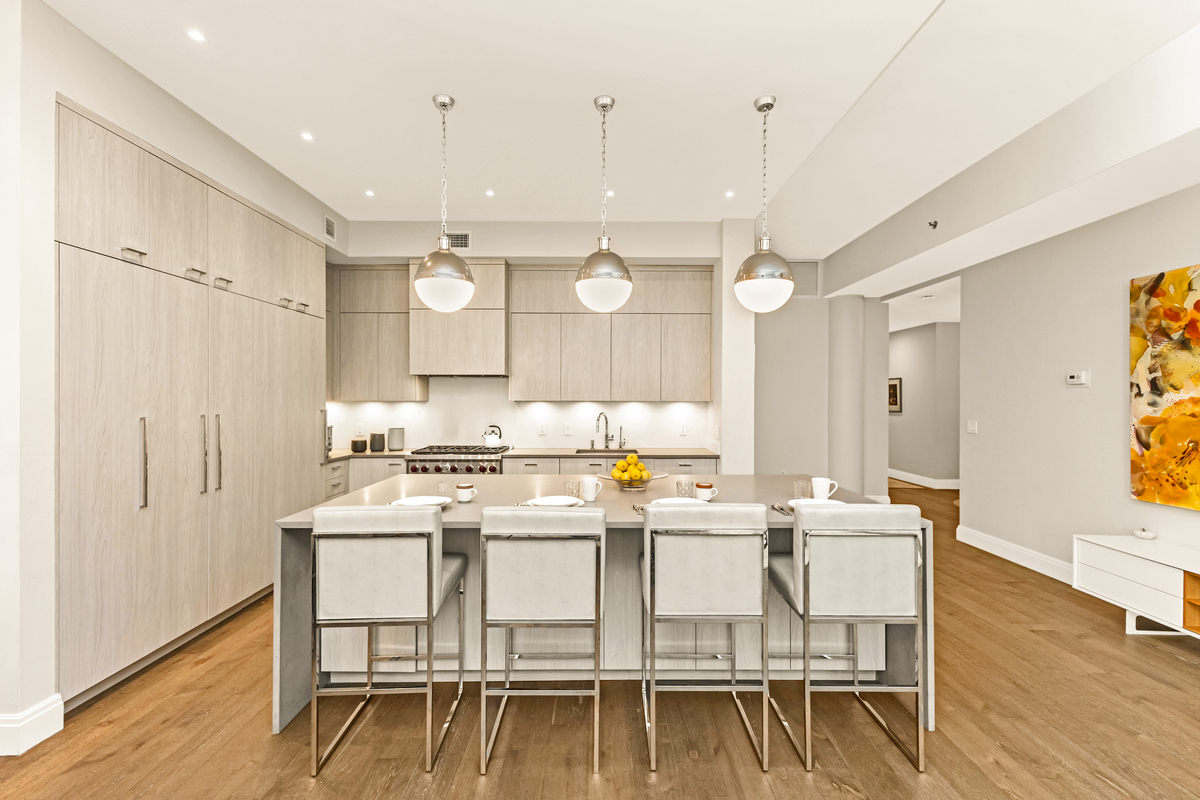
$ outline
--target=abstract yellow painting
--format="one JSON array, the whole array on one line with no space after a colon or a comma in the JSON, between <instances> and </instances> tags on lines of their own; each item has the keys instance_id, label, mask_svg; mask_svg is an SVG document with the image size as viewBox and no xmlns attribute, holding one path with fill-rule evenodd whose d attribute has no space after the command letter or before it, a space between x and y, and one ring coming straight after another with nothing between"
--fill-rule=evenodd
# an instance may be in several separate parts
<instances>
[{"instance_id":1,"label":"abstract yellow painting","mask_svg":"<svg viewBox=\"0 0 1200 800\"><path fill-rule=\"evenodd\" d=\"M1138 500L1200 510L1200 264L1133 280L1130 285L1131 405L1131 493Z\"/></svg>"}]
</instances>

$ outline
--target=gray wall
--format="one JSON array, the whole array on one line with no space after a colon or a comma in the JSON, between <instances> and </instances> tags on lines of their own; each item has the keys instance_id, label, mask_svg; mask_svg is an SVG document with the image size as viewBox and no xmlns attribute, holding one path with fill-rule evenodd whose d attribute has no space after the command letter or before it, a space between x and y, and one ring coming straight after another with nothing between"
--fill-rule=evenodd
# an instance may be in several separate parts
<instances>
[{"instance_id":1,"label":"gray wall","mask_svg":"<svg viewBox=\"0 0 1200 800\"><path fill-rule=\"evenodd\" d=\"M816 298L792 298L784 307L772 313L756 315L755 326L756 354L755 377L755 452L754 471L759 474L828 474L828 439L827 435L829 350L828 331L828 301Z\"/></svg>"},{"instance_id":2,"label":"gray wall","mask_svg":"<svg viewBox=\"0 0 1200 800\"><path fill-rule=\"evenodd\" d=\"M1068 563L1071 559L1073 534L1122 534L1144 525L1165 540L1200 549L1200 513L1132 500L1129 485L1129 279L1200 262L1200 237L1196 237L1196 221L1200 216L1200 187L1194 187L974 267L962 278L962 418L978 420L980 433L962 435L961 524L966 527ZM1064 373L1077 367L1092 370L1091 388L1067 388Z\"/></svg>"},{"instance_id":3,"label":"gray wall","mask_svg":"<svg viewBox=\"0 0 1200 800\"><path fill-rule=\"evenodd\" d=\"M960 327L959 323L933 323L891 333L889 347L889 377L902 379L902 412L889 414L889 465L891 469L935 479L950 480L959 478L959 381Z\"/></svg>"}]
</instances>

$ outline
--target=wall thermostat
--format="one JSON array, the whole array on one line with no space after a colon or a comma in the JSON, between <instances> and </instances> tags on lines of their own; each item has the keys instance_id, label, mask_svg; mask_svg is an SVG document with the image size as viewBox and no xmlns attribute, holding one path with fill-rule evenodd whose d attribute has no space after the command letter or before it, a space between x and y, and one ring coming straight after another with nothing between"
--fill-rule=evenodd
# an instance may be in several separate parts
<instances>
[{"instance_id":1,"label":"wall thermostat","mask_svg":"<svg viewBox=\"0 0 1200 800\"><path fill-rule=\"evenodd\" d=\"M1090 371L1085 369L1070 370L1066 374L1066 384L1070 387L1086 387L1090 385Z\"/></svg>"}]
</instances>

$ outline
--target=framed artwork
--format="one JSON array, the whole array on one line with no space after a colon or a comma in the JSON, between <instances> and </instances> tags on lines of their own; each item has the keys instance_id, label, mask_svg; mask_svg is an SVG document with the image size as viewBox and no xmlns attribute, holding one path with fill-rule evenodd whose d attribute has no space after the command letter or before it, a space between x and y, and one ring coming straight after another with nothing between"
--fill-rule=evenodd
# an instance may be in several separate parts
<instances>
[{"instance_id":1,"label":"framed artwork","mask_svg":"<svg viewBox=\"0 0 1200 800\"><path fill-rule=\"evenodd\" d=\"M1130 281L1130 419L1131 497L1143 501L1200 510L1200 264Z\"/></svg>"},{"instance_id":2,"label":"framed artwork","mask_svg":"<svg viewBox=\"0 0 1200 800\"><path fill-rule=\"evenodd\" d=\"M888 410L892 413L900 413L902 410L902 378L890 378L888 382Z\"/></svg>"}]
</instances>

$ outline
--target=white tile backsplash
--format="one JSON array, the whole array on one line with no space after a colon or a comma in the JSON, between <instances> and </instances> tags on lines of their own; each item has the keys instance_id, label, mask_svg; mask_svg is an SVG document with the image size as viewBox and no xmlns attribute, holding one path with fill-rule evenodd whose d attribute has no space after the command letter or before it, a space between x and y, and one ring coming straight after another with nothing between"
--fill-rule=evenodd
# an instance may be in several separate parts
<instances>
[{"instance_id":1,"label":"white tile backsplash","mask_svg":"<svg viewBox=\"0 0 1200 800\"><path fill-rule=\"evenodd\" d=\"M362 422L365 433L386 433L387 427L405 427L405 447L414 448L435 444L482 444L482 433L488 424L498 424L504 433L502 443L513 447L586 448L592 439L602 448L602 433L595 433L597 415L603 411L608 415L610 433L617 436L622 425L628 447L707 447L711 445L709 402L681 402L509 402L506 378L454 378L431 377L428 402L328 402L328 422L333 426L333 448L348 448L358 423ZM687 425L687 436L678 435L683 425ZM567 425L573 435L563 435Z\"/></svg>"}]
</instances>

